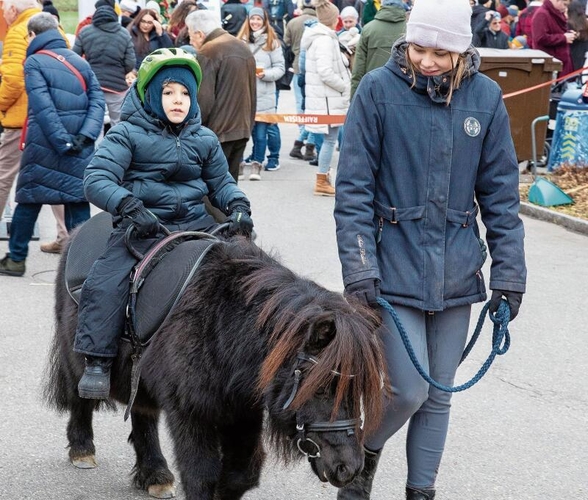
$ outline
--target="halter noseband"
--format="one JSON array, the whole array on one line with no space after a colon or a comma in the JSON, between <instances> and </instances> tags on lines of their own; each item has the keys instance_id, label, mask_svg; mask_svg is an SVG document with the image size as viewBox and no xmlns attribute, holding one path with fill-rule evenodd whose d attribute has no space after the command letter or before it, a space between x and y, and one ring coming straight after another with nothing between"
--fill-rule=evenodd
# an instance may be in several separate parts
<instances>
[{"instance_id":1,"label":"halter noseband","mask_svg":"<svg viewBox=\"0 0 588 500\"><path fill-rule=\"evenodd\" d=\"M297 446L300 452L305 455L308 459L319 458L321 454L320 446L313 440L306 436L306 432L330 432L347 431L347 436L351 436L355 434L355 428L359 421L359 418L343 420L338 420L331 422L314 422L306 425L302 420L299 412L296 412L296 428L298 436L297 442ZM297 360L293 371L294 383L291 394L281 409L286 410L294 400L299 387L302 376L302 371L298 366L305 361L317 364L318 360L314 357L300 351L297 356ZM303 450L302 444L309 442L315 447L314 453ZM341 373L335 370L330 371L336 376L342 376ZM349 375L349 377L355 377L355 375Z\"/></svg>"}]
</instances>

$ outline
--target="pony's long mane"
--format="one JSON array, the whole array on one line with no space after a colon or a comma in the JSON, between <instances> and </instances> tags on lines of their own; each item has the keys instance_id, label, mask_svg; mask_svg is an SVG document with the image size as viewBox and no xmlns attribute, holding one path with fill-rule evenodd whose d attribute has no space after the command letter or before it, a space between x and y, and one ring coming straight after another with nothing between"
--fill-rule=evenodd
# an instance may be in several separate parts
<instances>
[{"instance_id":1,"label":"pony's long mane","mask_svg":"<svg viewBox=\"0 0 588 500\"><path fill-rule=\"evenodd\" d=\"M377 332L380 320L373 312L356 304L352 306L340 294L327 290L310 280L302 278L265 254L241 256L242 263L254 269L242 278L241 282L246 292L247 303L259 301L260 296L265 297L256 321L257 329L269 329L269 353L263 364L258 384L260 395L268 389L280 368L289 363L293 364L298 352L303 351L311 328L319 322L331 321L336 332L331 342L316 356L319 362L307 371L291 407L297 409L312 398L318 390L331 384L335 376L333 371L338 372L335 402L331 417L334 421L341 404L345 401L353 405L350 409L354 417L364 413L363 429L367 433L375 429L381 419L383 408L383 382L387 380L383 351Z\"/></svg>"}]
</instances>

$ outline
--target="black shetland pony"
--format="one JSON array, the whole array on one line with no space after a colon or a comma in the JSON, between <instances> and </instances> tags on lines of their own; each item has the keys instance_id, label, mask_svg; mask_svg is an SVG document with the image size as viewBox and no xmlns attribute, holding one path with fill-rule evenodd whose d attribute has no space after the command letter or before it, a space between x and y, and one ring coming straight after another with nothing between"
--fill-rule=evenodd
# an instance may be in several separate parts
<instances>
[{"instance_id":1,"label":"black shetland pony","mask_svg":"<svg viewBox=\"0 0 588 500\"><path fill-rule=\"evenodd\" d=\"M160 499L174 496L174 479L159 446L158 423L161 411L165 411L186 498L202 500L236 500L258 485L265 454L263 447L264 435L285 462L307 455L318 478L339 488L351 482L363 467L363 435L376 427L381 415L385 364L376 331L379 320L368 311L347 302L343 297L291 272L244 238L233 238L216 245L208 254L177 305L143 355L141 381L131 414L132 430L129 439L136 452L133 484ZM127 403L130 394L131 346L123 341L112 371L111 399L106 402L78 398L77 385L84 368L83 356L72 351L78 309L64 286L65 256L58 271L56 291L56 329L49 361L50 378L45 391L47 401L58 410L70 414L67 430L70 461L79 468L95 468L92 422L93 411L103 405L114 407L116 402ZM365 419L360 427L360 413Z\"/></svg>"}]
</instances>

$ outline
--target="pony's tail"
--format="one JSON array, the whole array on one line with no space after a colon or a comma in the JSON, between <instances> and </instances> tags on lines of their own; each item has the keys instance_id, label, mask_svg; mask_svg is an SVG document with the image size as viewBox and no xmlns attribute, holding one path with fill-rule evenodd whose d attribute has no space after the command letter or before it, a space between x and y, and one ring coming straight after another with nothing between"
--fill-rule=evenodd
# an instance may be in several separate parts
<instances>
[{"instance_id":1,"label":"pony's tail","mask_svg":"<svg viewBox=\"0 0 588 500\"><path fill-rule=\"evenodd\" d=\"M55 329L51 343L45 372L46 372L45 382L43 386L43 398L46 404L60 412L65 412L71 409L75 392L76 383L69 364L74 356L72 349L71 336L68 332L68 327L76 328L71 323L72 316L77 315L77 308L69 296L64 280L65 266L67 248L60 260L56 278L55 293Z\"/></svg>"}]
</instances>

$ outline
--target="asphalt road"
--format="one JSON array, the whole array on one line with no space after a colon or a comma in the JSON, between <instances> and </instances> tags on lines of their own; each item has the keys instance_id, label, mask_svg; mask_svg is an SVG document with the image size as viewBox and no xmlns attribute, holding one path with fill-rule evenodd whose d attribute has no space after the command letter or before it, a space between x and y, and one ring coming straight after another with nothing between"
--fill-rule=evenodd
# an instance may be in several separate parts
<instances>
[{"instance_id":1,"label":"asphalt road","mask_svg":"<svg viewBox=\"0 0 588 500\"><path fill-rule=\"evenodd\" d=\"M504 357L500 357L481 382L468 391L455 395L449 437L437 484L439 500L533 500L588 499L588 397L586 389L588 360L588 331L586 313L588 302L588 238L554 225L525 217L529 283L519 317L511 326L512 347ZM49 341L53 330L53 281L58 257L39 252L39 242L32 242L24 278L0 277L0 499L58 499L87 500L148 498L132 487L129 475L134 463L132 448L126 441L131 425L123 422L123 412L96 414L94 427L99 467L93 470L76 470L68 463L65 433L66 419L43 406L40 395ZM243 181L241 185L251 199L259 244L266 250L275 251L287 266L333 290L342 290L332 214L333 199L312 196L315 168L286 157L296 135L295 125L283 125L282 170L262 173L262 182ZM261 486L245 496L247 500L335 499L336 489L318 482L304 462L287 469L270 459L266 465ZM405 471L403 430L387 444L375 482L373 500L402 500ZM477 347L457 373L460 383L473 376L490 351L490 330L486 330ZM55 234L51 211L44 207L40 221L41 242L50 241ZM162 447L173 464L172 448L164 431ZM282 92L281 109L292 109L292 96ZM0 253L7 251L7 243L0 240Z\"/></svg>"}]
</instances>

